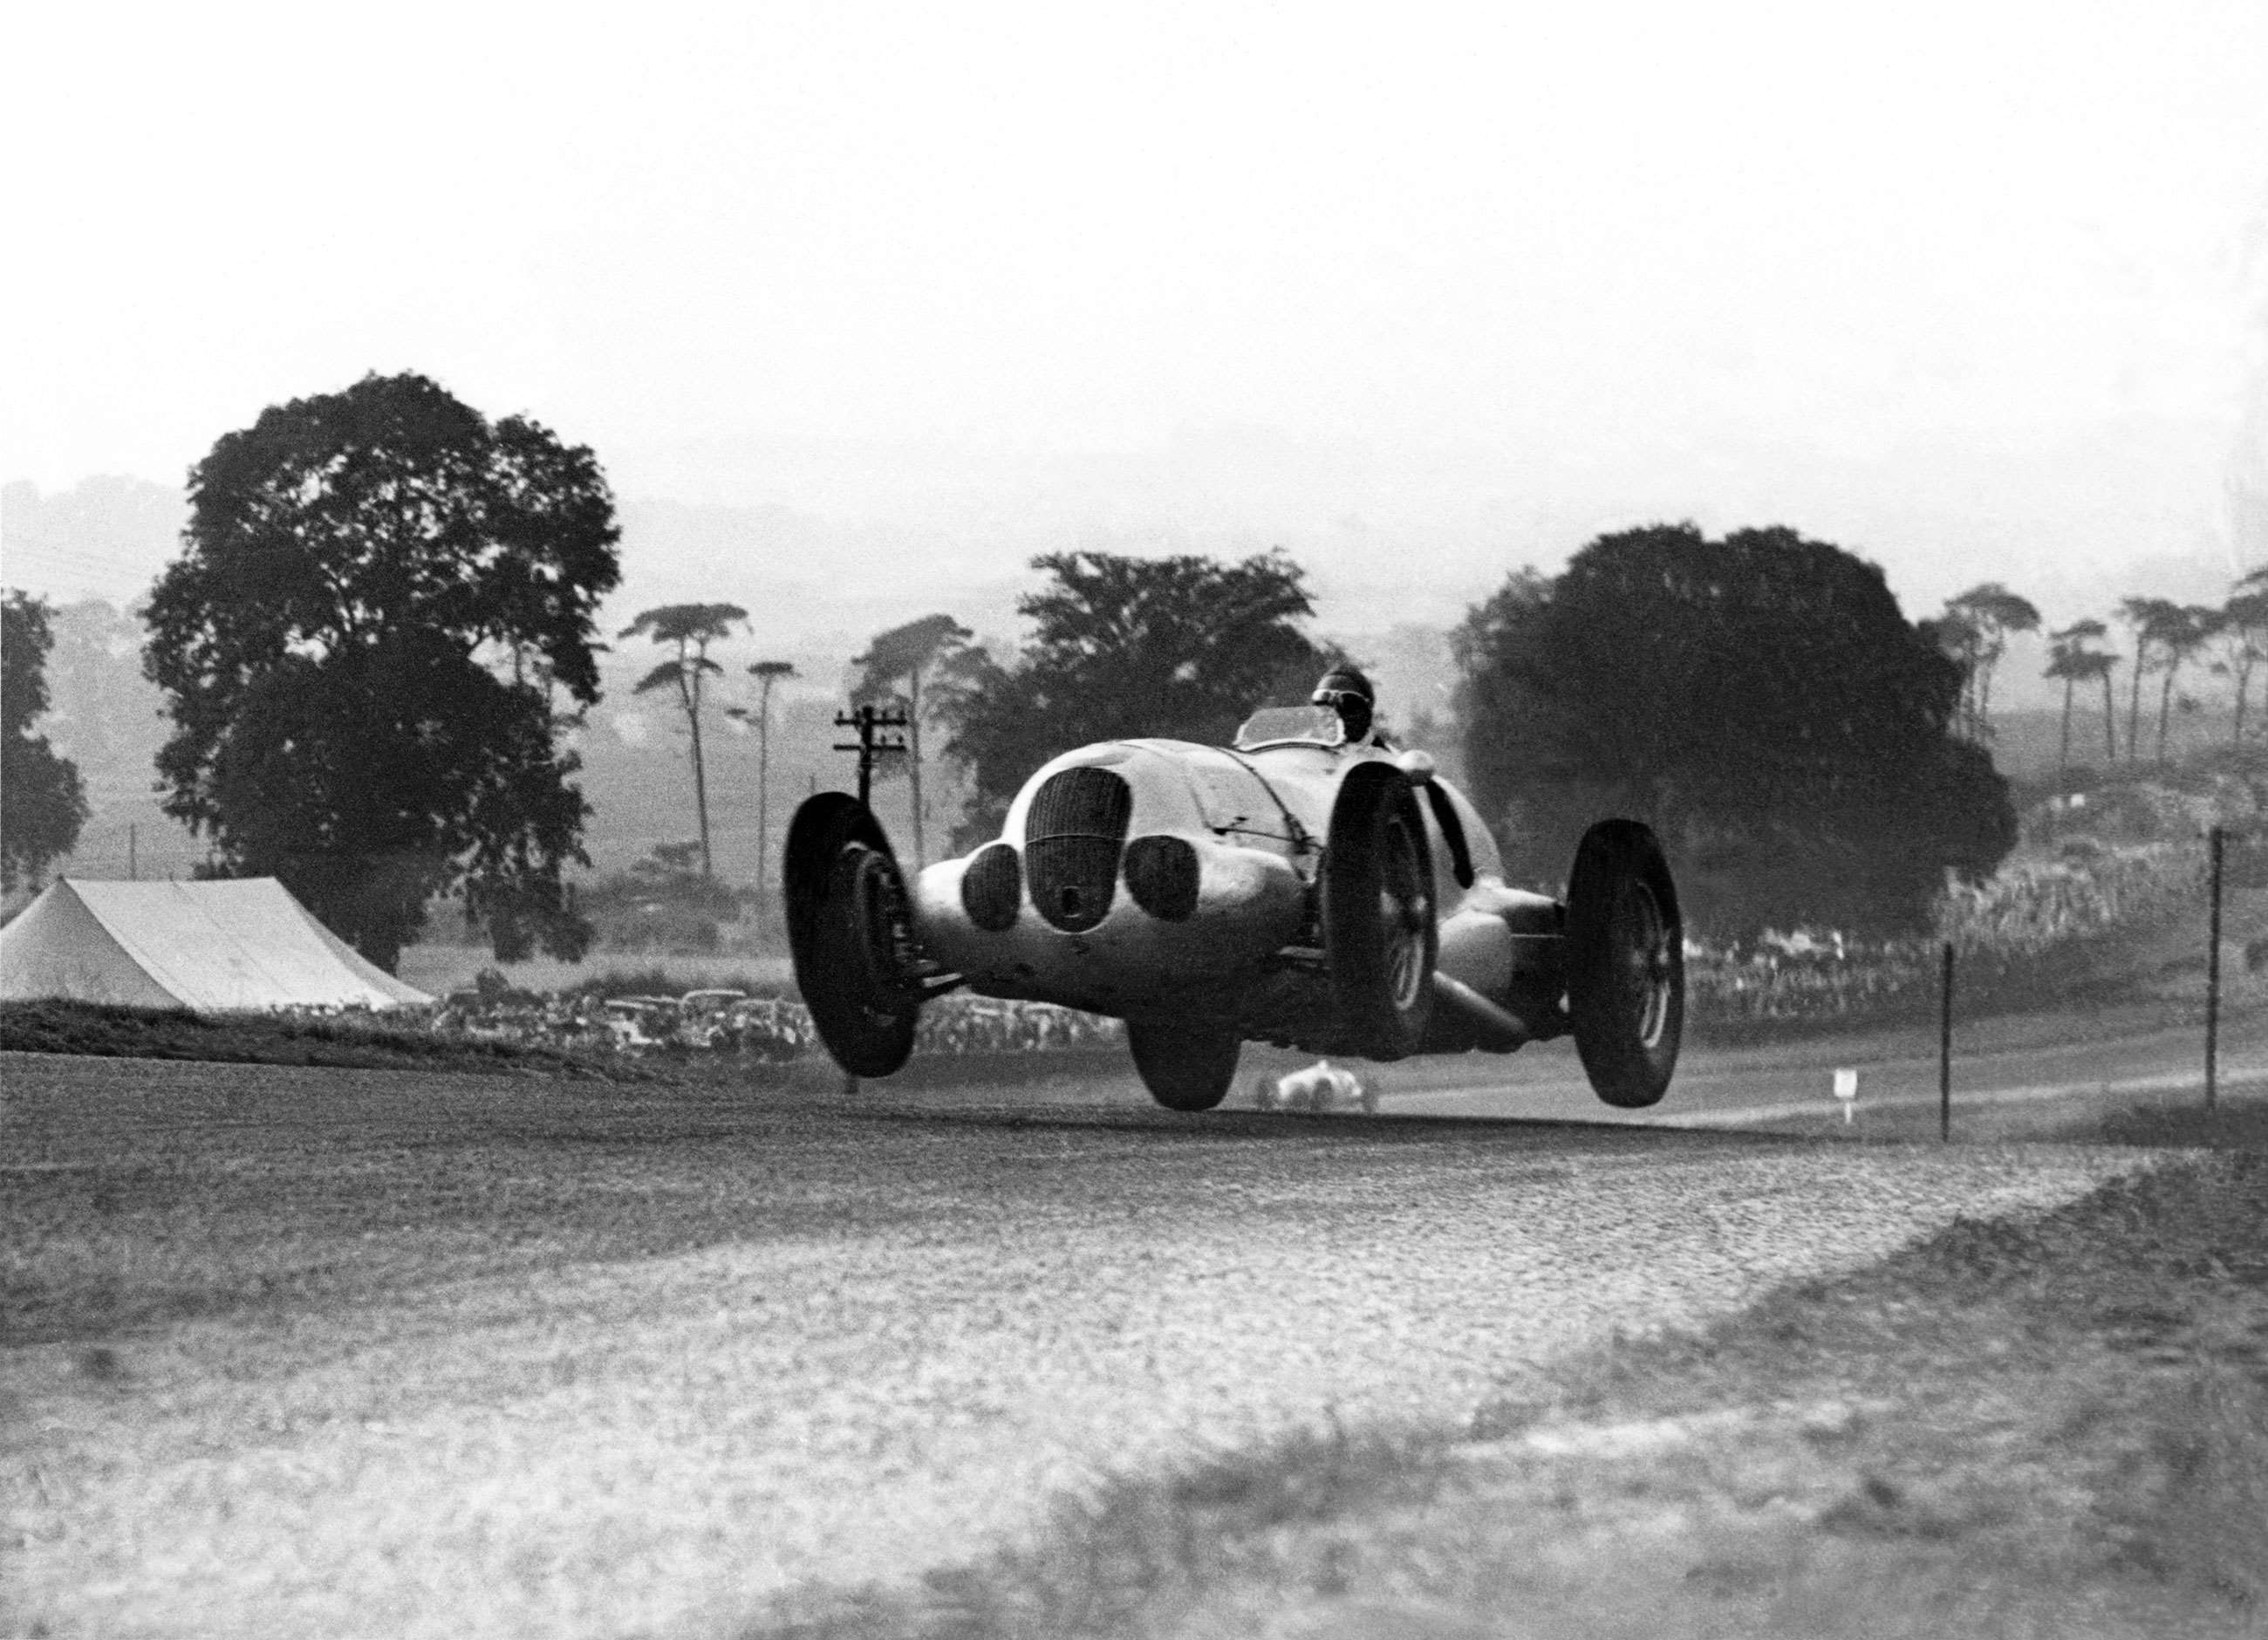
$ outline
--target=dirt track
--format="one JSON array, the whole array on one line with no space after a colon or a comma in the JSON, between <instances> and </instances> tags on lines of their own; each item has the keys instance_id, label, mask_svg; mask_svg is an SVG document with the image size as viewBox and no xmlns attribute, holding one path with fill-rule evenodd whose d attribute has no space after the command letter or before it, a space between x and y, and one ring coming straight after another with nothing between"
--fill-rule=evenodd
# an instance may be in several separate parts
<instances>
[{"instance_id":1,"label":"dirt track","mask_svg":"<svg viewBox=\"0 0 2268 1640\"><path fill-rule=\"evenodd\" d=\"M1328 1418L1458 1419L1541 1360L1620 1328L1677 1323L1735 1305L1783 1277L1859 1263L1950 1217L2066 1198L2134 1158L2085 1151L1815 1147L1775 1138L1560 1125L1169 1115L1114 1097L822 1095L9 1056L3 1064L8 1339L0 1374L0 1612L59 1634L605 1634L725 1629L799 1581L888 1576L962 1555L1034 1520L1052 1489Z\"/></svg>"}]
</instances>

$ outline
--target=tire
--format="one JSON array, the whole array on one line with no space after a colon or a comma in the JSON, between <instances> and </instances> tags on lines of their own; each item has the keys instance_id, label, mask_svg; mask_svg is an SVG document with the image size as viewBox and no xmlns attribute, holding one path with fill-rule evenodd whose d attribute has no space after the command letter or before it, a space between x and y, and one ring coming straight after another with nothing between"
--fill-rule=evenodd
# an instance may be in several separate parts
<instances>
[{"instance_id":1,"label":"tire","mask_svg":"<svg viewBox=\"0 0 2268 1640\"><path fill-rule=\"evenodd\" d=\"M1337 1016L1350 1053L1378 1060L1398 1059L1417 1051L1431 1016L1439 936L1429 845L1414 791L1401 771L1384 762L1365 762L1348 771L1334 803L1322 869L1322 927Z\"/></svg>"},{"instance_id":2,"label":"tire","mask_svg":"<svg viewBox=\"0 0 2268 1640\"><path fill-rule=\"evenodd\" d=\"M784 864L784 901L796 981L821 1041L842 1069L856 1077L881 1077L898 1070L910 1055L923 992L906 970L913 943L905 885L885 834L866 807L843 793L820 793L800 805L790 827Z\"/></svg>"},{"instance_id":3,"label":"tire","mask_svg":"<svg viewBox=\"0 0 2268 1640\"><path fill-rule=\"evenodd\" d=\"M1200 1113L1218 1107L1231 1089L1242 1045L1232 1026L1207 1024L1193 1025L1188 1021L1128 1020L1127 1039L1138 1072L1157 1102L1167 1109Z\"/></svg>"},{"instance_id":4,"label":"tire","mask_svg":"<svg viewBox=\"0 0 2268 1640\"><path fill-rule=\"evenodd\" d=\"M1652 830L1635 821L1613 820L1594 825L1580 843L1570 880L1565 930L1568 1005L1578 1051L1595 1093L1606 1104L1624 1108L1650 1107L1666 1093L1677 1061L1684 1013L1682 923L1673 879Z\"/></svg>"}]
</instances>

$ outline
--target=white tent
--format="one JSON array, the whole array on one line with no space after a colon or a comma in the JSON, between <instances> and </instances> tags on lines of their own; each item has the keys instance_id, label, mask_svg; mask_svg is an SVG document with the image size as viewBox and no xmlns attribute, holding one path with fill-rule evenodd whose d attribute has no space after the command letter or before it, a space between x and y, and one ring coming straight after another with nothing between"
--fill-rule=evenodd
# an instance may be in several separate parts
<instances>
[{"instance_id":1,"label":"white tent","mask_svg":"<svg viewBox=\"0 0 2268 1640\"><path fill-rule=\"evenodd\" d=\"M385 974L322 926L275 878L261 878L191 882L131 882L58 879L0 931L0 999L63 998L141 1006L218 1011L304 1006L391 1007L430 1002L431 997Z\"/></svg>"}]
</instances>

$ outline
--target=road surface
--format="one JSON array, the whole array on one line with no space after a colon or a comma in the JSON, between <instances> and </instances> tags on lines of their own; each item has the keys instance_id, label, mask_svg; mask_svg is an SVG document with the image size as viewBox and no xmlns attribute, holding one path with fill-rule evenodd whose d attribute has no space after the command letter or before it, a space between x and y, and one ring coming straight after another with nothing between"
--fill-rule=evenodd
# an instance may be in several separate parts
<instances>
[{"instance_id":1,"label":"road surface","mask_svg":"<svg viewBox=\"0 0 2268 1640\"><path fill-rule=\"evenodd\" d=\"M1940 1048L1933 1030L1920 1027L1729 1049L1703 1045L1689 1049L1664 1101L1646 1112L1623 1112L1603 1106L1590 1093L1571 1041L1547 1042L1510 1055L1411 1061L1373 1070L1387 1112L1401 1114L1625 1122L1648 1126L1771 1127L1800 1131L1843 1127L1843 1110L1831 1092L1837 1068L1856 1071L1855 1125L1863 1134L1870 1122L1900 1134L1933 1127L1940 1099ZM1953 1095L1955 1123L1983 1116L1983 1134L2046 1130L2101 1105L2202 1097L2204 1038L2200 1022L2163 1023L2163 1010L2131 1009L2110 1014L2029 1016L1959 1026L1954 1040ZM2249 1018L2229 1022L2220 1044L2217 1080L2220 1092L2239 1099L2268 1092L2268 1022Z\"/></svg>"},{"instance_id":2,"label":"road surface","mask_svg":"<svg viewBox=\"0 0 2268 1640\"><path fill-rule=\"evenodd\" d=\"M1171 1115L1116 1091L827 1093L0 1055L0 1243L9 1249L0 1368L0 1627L66 1635L677 1635L727 1632L798 1585L904 1576L1028 1531L1063 1489L1335 1420L1461 1421L1550 1362L1615 1332L1704 1321L1787 1279L1861 1264L1950 1220L2064 1201L2137 1158L2090 1148L1821 1146L1776 1136L1557 1123Z\"/></svg>"}]
</instances>

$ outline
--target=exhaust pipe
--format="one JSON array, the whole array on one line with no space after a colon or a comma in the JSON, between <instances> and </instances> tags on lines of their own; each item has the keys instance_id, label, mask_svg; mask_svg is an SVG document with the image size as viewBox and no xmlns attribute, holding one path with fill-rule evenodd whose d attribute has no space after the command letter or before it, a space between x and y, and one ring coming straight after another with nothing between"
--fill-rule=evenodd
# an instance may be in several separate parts
<instances>
[{"instance_id":1,"label":"exhaust pipe","mask_svg":"<svg viewBox=\"0 0 2268 1640\"><path fill-rule=\"evenodd\" d=\"M1513 1049L1537 1038L1537 1034L1517 1015L1491 1001L1461 982L1436 970L1431 979L1436 999L1455 1009L1490 1039L1485 1046L1504 1050Z\"/></svg>"}]
</instances>

